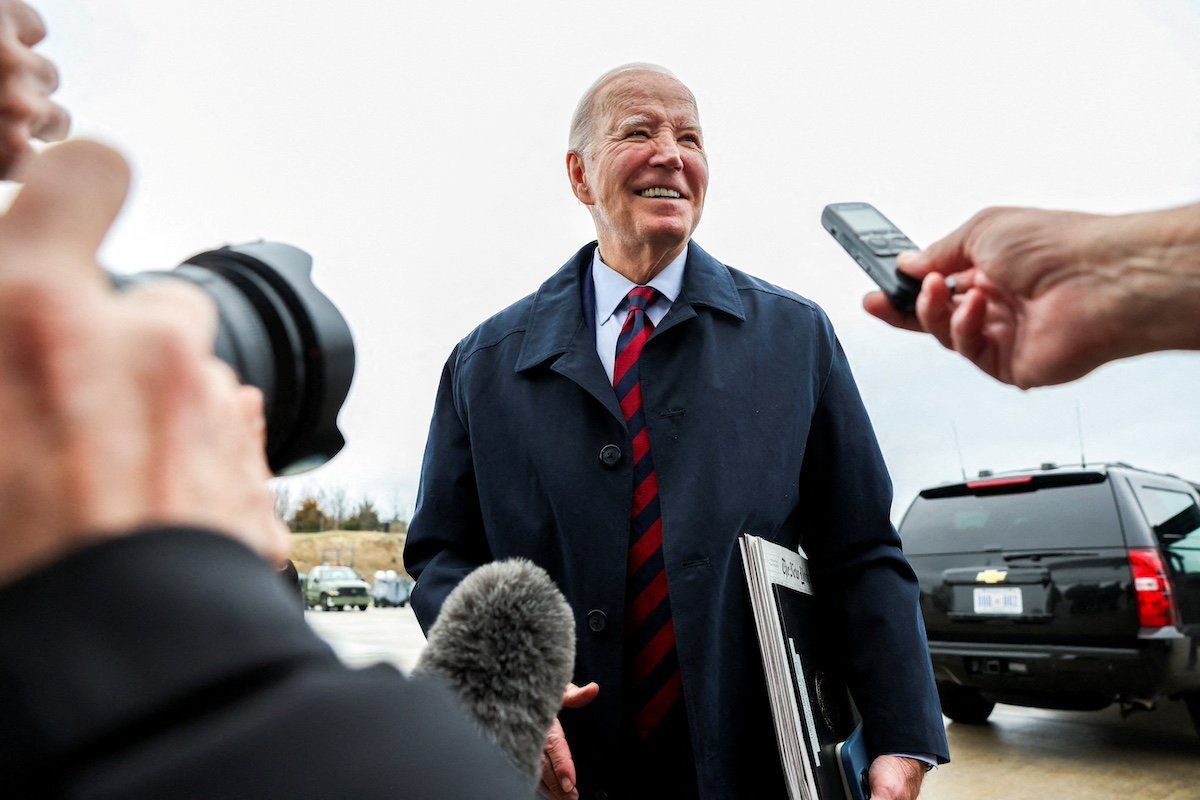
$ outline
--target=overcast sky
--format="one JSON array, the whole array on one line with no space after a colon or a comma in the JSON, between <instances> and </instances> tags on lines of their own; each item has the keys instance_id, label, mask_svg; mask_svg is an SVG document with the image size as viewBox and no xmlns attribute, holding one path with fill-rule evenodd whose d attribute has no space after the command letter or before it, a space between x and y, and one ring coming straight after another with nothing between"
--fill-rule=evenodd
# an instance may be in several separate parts
<instances>
[{"instance_id":1,"label":"overcast sky","mask_svg":"<svg viewBox=\"0 0 1200 800\"><path fill-rule=\"evenodd\" d=\"M578 97L593 79L613 65L635 60L656 61L675 71L699 98L712 183L697 240L721 260L813 299L827 311L841 335L892 472L899 514L920 487L959 475L950 423L956 423L968 472L1079 460L1075 406L1081 406L1086 455L1200 478L1200 354L1166 354L1114 364L1066 387L1022 393L997 384L925 337L889 330L859 309L870 282L819 227L819 212L829 201L872 201L920 244L935 240L986 204L1017 204L1108 212L1149 209L1200 200L1200 5L1193 2L820 3L442 2L435 3L127 0L57 0L38 3L52 33L43 47L64 75L59 99L74 112L76 132L113 142L131 158L137 177L131 201L103 253L106 264L123 271L162 268L213 245L263 237L293 242L315 255L317 281L352 320L360 367L341 421L350 444L336 460L307 478L411 511L437 379L452 346L479 322L528 293L593 235L590 218L570 193L563 166L568 121Z\"/></svg>"}]
</instances>

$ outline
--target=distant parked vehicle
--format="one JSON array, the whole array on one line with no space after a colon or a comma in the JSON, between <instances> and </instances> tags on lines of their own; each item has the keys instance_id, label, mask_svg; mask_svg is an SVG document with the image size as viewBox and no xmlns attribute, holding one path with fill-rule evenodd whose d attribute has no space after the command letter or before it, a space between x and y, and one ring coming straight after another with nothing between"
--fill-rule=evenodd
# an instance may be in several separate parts
<instances>
[{"instance_id":1,"label":"distant parked vehicle","mask_svg":"<svg viewBox=\"0 0 1200 800\"><path fill-rule=\"evenodd\" d=\"M1117 464L1064 468L1048 464L1039 469L992 475L924 489L912 503L899 527L905 551L919 578L922 608L943 712L957 722L983 723L997 702L1044 708L1094 710L1119 702L1123 710L1152 709L1162 697L1184 701L1200 733L1200 487L1177 477Z\"/></svg>"},{"instance_id":2,"label":"distant parked vehicle","mask_svg":"<svg viewBox=\"0 0 1200 800\"><path fill-rule=\"evenodd\" d=\"M375 572L375 581L371 591L372 599L376 607L405 607L409 600L413 584L411 580L393 570L380 570Z\"/></svg>"},{"instance_id":3,"label":"distant parked vehicle","mask_svg":"<svg viewBox=\"0 0 1200 800\"><path fill-rule=\"evenodd\" d=\"M322 565L313 567L308 573L304 586L304 597L306 605L310 608L319 608L329 611L340 611L346 608L356 608L365 611L369 604L368 584L359 577L351 567Z\"/></svg>"}]
</instances>

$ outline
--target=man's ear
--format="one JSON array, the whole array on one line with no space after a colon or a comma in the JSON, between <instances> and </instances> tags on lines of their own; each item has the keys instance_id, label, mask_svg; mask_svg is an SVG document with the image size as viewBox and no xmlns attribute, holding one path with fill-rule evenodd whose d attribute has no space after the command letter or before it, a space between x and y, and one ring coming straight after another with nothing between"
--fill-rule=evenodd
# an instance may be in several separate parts
<instances>
[{"instance_id":1,"label":"man's ear","mask_svg":"<svg viewBox=\"0 0 1200 800\"><path fill-rule=\"evenodd\" d=\"M585 205L594 205L595 201L590 188L587 183L584 164L581 155L575 151L568 151L566 158L566 163L568 175L574 195Z\"/></svg>"}]
</instances>

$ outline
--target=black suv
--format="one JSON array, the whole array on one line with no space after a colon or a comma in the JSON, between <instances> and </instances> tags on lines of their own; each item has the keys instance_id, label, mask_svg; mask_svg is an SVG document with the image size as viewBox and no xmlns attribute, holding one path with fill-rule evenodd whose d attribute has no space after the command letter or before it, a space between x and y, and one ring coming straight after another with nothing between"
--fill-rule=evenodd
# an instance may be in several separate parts
<instances>
[{"instance_id":1,"label":"black suv","mask_svg":"<svg viewBox=\"0 0 1200 800\"><path fill-rule=\"evenodd\" d=\"M1040 469L998 474L924 489L912 503L899 526L905 551L920 580L922 609L944 714L957 722L980 723L986 720L996 702L1053 709L1095 710L1118 701L1124 709L1153 708L1156 697L1184 700L1200 733L1200 509L1196 485L1172 475L1154 473L1118 463L1067 467L1045 464Z\"/></svg>"}]
</instances>

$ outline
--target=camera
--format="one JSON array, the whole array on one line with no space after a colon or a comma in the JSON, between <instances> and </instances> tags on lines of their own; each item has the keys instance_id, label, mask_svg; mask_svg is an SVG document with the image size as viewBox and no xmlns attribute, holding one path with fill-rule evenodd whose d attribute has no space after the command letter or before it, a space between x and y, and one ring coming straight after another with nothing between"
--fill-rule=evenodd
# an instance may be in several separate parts
<instances>
[{"instance_id":1,"label":"camera","mask_svg":"<svg viewBox=\"0 0 1200 800\"><path fill-rule=\"evenodd\" d=\"M185 280L203 290L216 304L219 322L214 354L232 368L243 383L257 387L263 393L266 424L266 455L270 468L275 475L294 474L322 465L338 453L346 441L337 426L337 417L351 385L355 363L355 349L349 326L337 308L311 281L312 257L300 248L277 242L262 241L226 246L196 254L173 269L111 276L117 290L158 280Z\"/></svg>"}]
</instances>

